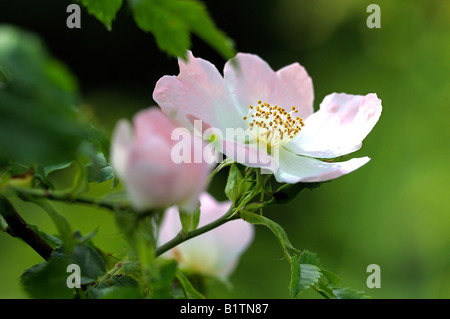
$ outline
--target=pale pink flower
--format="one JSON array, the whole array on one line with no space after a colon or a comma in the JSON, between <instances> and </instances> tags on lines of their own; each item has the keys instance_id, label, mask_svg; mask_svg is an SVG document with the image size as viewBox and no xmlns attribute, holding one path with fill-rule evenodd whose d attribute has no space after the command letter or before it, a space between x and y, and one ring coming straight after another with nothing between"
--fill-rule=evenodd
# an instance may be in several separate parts
<instances>
[{"instance_id":1,"label":"pale pink flower","mask_svg":"<svg viewBox=\"0 0 450 319\"><path fill-rule=\"evenodd\" d=\"M127 120L120 120L116 126L113 135L111 149L111 157L112 165L118 175L123 182L126 190L135 209L142 210L157 208L164 208L174 205L178 205L189 211L194 211L198 203L198 196L205 189L211 166L205 162L199 163L182 163L176 164L172 159L171 154L174 143L189 143L187 149L193 148L193 136L180 142L171 140L171 134L176 127L174 123L161 112L159 108L150 108L137 113L133 118L133 128Z\"/></svg>"},{"instance_id":2,"label":"pale pink flower","mask_svg":"<svg viewBox=\"0 0 450 319\"><path fill-rule=\"evenodd\" d=\"M223 77L213 64L200 58L196 58L188 51L188 61L179 60L180 72L178 76L164 76L157 82L153 95L154 99L165 113L174 118L185 126L192 129L194 120L199 119L211 127L223 132L222 150L224 154L245 165L256 167L264 167L259 163L243 160L234 152L228 151L237 149L244 153L252 154L255 150L250 144L255 142L264 144L266 152L260 153L258 159L269 157L276 164L268 167L274 174L277 181L289 183L326 181L354 171L369 161L368 157L356 158L341 162L332 162L321 160L340 157L360 149L363 140L376 124L381 114L381 100L373 93L365 96L333 93L324 98L318 111L313 114L313 88L312 81L303 67L296 62L274 72L266 62L256 55L239 53L235 58L238 67L234 66L231 60L226 63ZM250 131L250 140L233 141L227 138L225 132L227 128L240 128Z\"/></svg>"},{"instance_id":3,"label":"pale pink flower","mask_svg":"<svg viewBox=\"0 0 450 319\"><path fill-rule=\"evenodd\" d=\"M253 240L254 232L253 226L241 219L226 222L221 226L185 242L166 252L163 256L176 259L179 263L180 267L202 274L226 279L230 275L237 265L239 258ZM231 205L231 201L217 202L209 193L202 193L200 197L201 208L199 227L203 226L217 219L226 213ZM181 230L181 224L178 211L175 207L171 207L165 213L160 230L158 241L160 245L166 243L177 235Z\"/></svg>"}]
</instances>

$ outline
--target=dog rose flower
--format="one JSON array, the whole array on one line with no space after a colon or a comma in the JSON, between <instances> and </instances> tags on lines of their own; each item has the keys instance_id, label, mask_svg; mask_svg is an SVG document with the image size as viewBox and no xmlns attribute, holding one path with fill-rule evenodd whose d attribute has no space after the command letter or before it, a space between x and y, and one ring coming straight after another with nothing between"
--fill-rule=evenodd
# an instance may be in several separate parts
<instances>
[{"instance_id":1,"label":"dog rose flower","mask_svg":"<svg viewBox=\"0 0 450 319\"><path fill-rule=\"evenodd\" d=\"M224 154L245 165L255 167L264 167L273 172L277 181L289 183L326 181L354 171L369 161L368 157L356 158L341 162L332 162L327 160L345 155L360 149L362 142L377 122L381 114L381 100L373 93L365 96L333 93L324 98L318 111L313 114L313 87L311 79L303 67L296 62L274 72L266 62L256 55L239 53L235 58L226 62L223 77L213 64L200 58L196 58L188 51L188 61L179 60L180 72L178 76L164 76L156 84L153 97L165 114L169 115L188 128L192 129L195 120L201 120L211 127L222 133L221 150ZM232 139L224 132L231 128L244 130L249 133L245 139ZM257 161L250 161L251 155L258 150ZM262 162L267 163L267 157L270 161L270 165L263 166ZM264 145L257 149L253 145ZM239 156L243 152L246 156Z\"/></svg>"},{"instance_id":2,"label":"dog rose flower","mask_svg":"<svg viewBox=\"0 0 450 319\"><path fill-rule=\"evenodd\" d=\"M178 261L181 268L186 268L195 272L224 279L228 277L235 268L241 255L247 248L253 240L254 232L253 226L241 219L226 222L221 226L185 242L166 252L163 256L167 257L174 258ZM200 197L201 208L199 227L203 226L217 219L226 213L231 205L231 201L217 202L209 193L202 193ZM171 206L165 213L164 218L162 222L158 241L160 245L174 238L181 231L181 224L177 208Z\"/></svg>"},{"instance_id":3,"label":"dog rose flower","mask_svg":"<svg viewBox=\"0 0 450 319\"><path fill-rule=\"evenodd\" d=\"M127 120L121 120L117 123L113 135L111 149L111 157L112 165L118 175L123 182L134 208L138 210L143 210L157 208L164 208L174 205L180 206L187 211L194 211L198 204L198 197L205 188L211 167L207 162L197 163L186 163L182 162L178 164L172 160L172 149L175 143L189 143L186 147L190 150L194 145L193 141L194 137L180 141L173 141L170 136L177 126L157 108L150 108L137 113L133 118L133 128Z\"/></svg>"}]
</instances>

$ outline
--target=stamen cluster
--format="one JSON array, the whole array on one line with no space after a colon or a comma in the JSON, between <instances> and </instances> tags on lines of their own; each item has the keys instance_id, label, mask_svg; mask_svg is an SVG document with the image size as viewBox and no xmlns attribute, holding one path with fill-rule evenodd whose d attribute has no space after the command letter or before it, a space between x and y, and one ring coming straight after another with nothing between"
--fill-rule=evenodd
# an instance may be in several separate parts
<instances>
[{"instance_id":1,"label":"stamen cluster","mask_svg":"<svg viewBox=\"0 0 450 319\"><path fill-rule=\"evenodd\" d=\"M259 100L258 105L254 106L250 105L248 114L242 118L247 121L251 131L255 130L259 140L261 140L272 146L277 145L281 145L295 137L295 135L299 133L304 125L303 119L301 117L293 115L299 112L294 105L291 107L291 111L287 111L283 108L276 105L272 106L269 103Z\"/></svg>"}]
</instances>

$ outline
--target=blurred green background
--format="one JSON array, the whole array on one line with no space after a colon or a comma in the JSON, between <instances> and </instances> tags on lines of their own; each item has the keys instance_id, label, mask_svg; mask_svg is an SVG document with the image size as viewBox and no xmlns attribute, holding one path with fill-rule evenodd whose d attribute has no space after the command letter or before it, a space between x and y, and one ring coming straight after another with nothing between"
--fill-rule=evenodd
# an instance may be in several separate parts
<instances>
[{"instance_id":1,"label":"blurred green background","mask_svg":"<svg viewBox=\"0 0 450 319\"><path fill-rule=\"evenodd\" d=\"M334 92L357 94L377 93L383 102L383 111L380 121L365 140L363 148L353 156L370 156L372 160L356 172L323 185L318 189L301 193L292 203L265 210L265 215L281 224L295 247L316 252L326 268L342 276L344 285L364 291L374 298L450 298L450 200L448 183L450 179L449 158L450 134L448 120L450 113L450 0L393 1L327 0L305 1L286 0L268 1L204 1L219 27L235 40L238 51L258 54L276 70L297 60L306 68L313 80L315 92L315 109L327 94ZM130 118L139 109L153 104L151 94L158 77L178 72L176 61L168 58L156 48L152 37L136 28L126 7L122 8L110 33L84 10L81 30L68 30L65 25L67 1L41 1L3 1L0 5L0 22L16 25L36 33L45 41L53 55L65 62L79 79L83 105L108 136L118 118ZM209 296L217 298L288 298L289 268L276 239L265 228L257 228L255 240L230 278L232 289L212 281ZM22 271L43 260L21 241L0 233L0 298L26 298L19 284ZM108 212L87 207L58 204L58 208L66 215L75 228L87 233L99 227L95 242L101 247L111 251L119 251L127 245L118 234L112 217ZM31 204L15 201L16 207L27 221L50 233L57 233L55 228L45 213ZM213 61L221 71L224 62L217 54L195 37L192 49L195 55ZM367 5L375 2L381 7L381 29L369 29L366 25ZM366 285L368 264L378 264L381 268L381 288L368 289ZM210 189L217 199L224 200L223 188L225 175L221 173ZM91 185L91 195L101 195L109 190L110 184ZM61 184L67 183L70 172L54 173L54 178ZM312 291L302 297L320 297Z\"/></svg>"}]
</instances>

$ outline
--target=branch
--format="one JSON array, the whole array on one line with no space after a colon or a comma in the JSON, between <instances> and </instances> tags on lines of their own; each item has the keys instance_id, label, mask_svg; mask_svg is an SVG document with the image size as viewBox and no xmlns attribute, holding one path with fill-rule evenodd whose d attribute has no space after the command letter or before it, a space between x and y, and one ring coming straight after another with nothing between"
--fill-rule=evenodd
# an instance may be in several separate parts
<instances>
[{"instance_id":1,"label":"branch","mask_svg":"<svg viewBox=\"0 0 450 319\"><path fill-rule=\"evenodd\" d=\"M181 231L178 235L168 242L161 246L155 250L155 256L157 257L169 250L182 243L190 239L198 236L220 226L229 221L241 218L239 213L258 193L262 188L263 185L259 184L254 187L254 188L248 195L243 197L240 201L236 209L233 204L228 211L222 216L216 220L208 224L194 230L186 234ZM271 202L261 202L259 208L263 208L267 204Z\"/></svg>"},{"instance_id":2,"label":"branch","mask_svg":"<svg viewBox=\"0 0 450 319\"><path fill-rule=\"evenodd\" d=\"M220 226L231 220L239 219L238 214L233 214L234 210L235 209L231 208L223 216L212 222L208 224L196 229L192 231L187 234L182 234L182 231L175 237L171 240L155 250L155 256L157 257L178 245L188 240L198 236Z\"/></svg>"},{"instance_id":3,"label":"branch","mask_svg":"<svg viewBox=\"0 0 450 319\"><path fill-rule=\"evenodd\" d=\"M29 226L18 213L9 201L4 197L0 195L0 213L4 218L8 226L5 229L7 233L14 237L18 237L22 239L42 257L48 261L53 251L53 248L33 230Z\"/></svg>"},{"instance_id":4,"label":"branch","mask_svg":"<svg viewBox=\"0 0 450 319\"><path fill-rule=\"evenodd\" d=\"M101 207L113 211L124 210L129 208L125 203L121 202L112 202L99 198L94 198L83 196L73 197L71 193L54 191L55 192L51 192L46 190L32 189L26 189L15 187L10 188L20 197L24 199L38 199L43 198L51 200L66 202L71 203L75 203L91 205Z\"/></svg>"}]
</instances>

